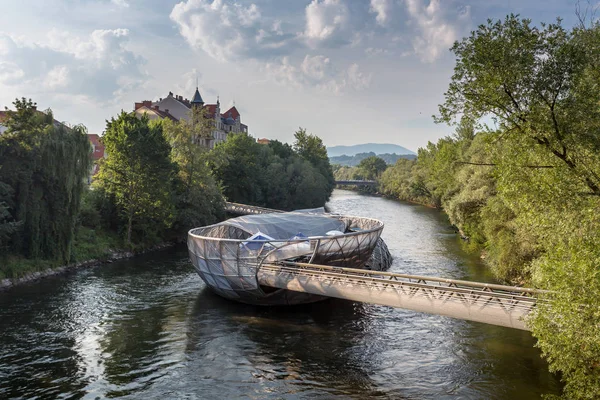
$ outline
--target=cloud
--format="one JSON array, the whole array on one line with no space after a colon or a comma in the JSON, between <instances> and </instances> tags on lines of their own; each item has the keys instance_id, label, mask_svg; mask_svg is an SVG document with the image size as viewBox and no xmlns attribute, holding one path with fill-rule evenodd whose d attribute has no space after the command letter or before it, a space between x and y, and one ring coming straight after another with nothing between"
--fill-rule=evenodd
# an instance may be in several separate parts
<instances>
[{"instance_id":1,"label":"cloud","mask_svg":"<svg viewBox=\"0 0 600 400\"><path fill-rule=\"evenodd\" d=\"M283 86L290 86L298 88L305 86L313 87L320 91L336 94L340 94L350 90L362 90L370 87L371 75L360 71L358 64L352 64L346 69L339 71L333 64L329 58L323 55L316 55L314 56L306 55L300 64L296 65L290 61L289 57L285 57L278 62L271 63L267 63L265 67L265 72L277 83Z\"/></svg>"},{"instance_id":2,"label":"cloud","mask_svg":"<svg viewBox=\"0 0 600 400\"><path fill-rule=\"evenodd\" d=\"M352 27L349 8L343 0L314 0L306 7L305 14L306 23L304 35L310 47L316 47L322 45L333 45L346 44L350 42L349 38L352 36Z\"/></svg>"},{"instance_id":3,"label":"cloud","mask_svg":"<svg viewBox=\"0 0 600 400\"><path fill-rule=\"evenodd\" d=\"M24 87L30 93L38 95L42 93L77 95L81 95L95 101L106 102L115 101L126 92L137 88L145 82L147 76L142 67L146 60L126 48L129 32L125 29L95 30L86 38L80 38L65 32L53 31L49 32L45 43L27 43L4 34L0 34L0 83L7 86L13 86L17 90Z\"/></svg>"},{"instance_id":4,"label":"cloud","mask_svg":"<svg viewBox=\"0 0 600 400\"><path fill-rule=\"evenodd\" d=\"M443 9L439 0L430 0L428 5L426 0L405 0L410 23L415 27L416 34L412 41L413 50L422 62L429 63L433 62L441 56L443 52L447 51L459 37L466 24L465 23L469 18L470 11L468 7L464 9L457 15L450 14L452 10L448 9Z\"/></svg>"},{"instance_id":5,"label":"cloud","mask_svg":"<svg viewBox=\"0 0 600 400\"><path fill-rule=\"evenodd\" d=\"M61 65L55 67L47 73L44 83L44 87L45 86L51 89L55 89L67 86L69 82L69 68L65 65Z\"/></svg>"},{"instance_id":6,"label":"cloud","mask_svg":"<svg viewBox=\"0 0 600 400\"><path fill-rule=\"evenodd\" d=\"M376 15L376 23L380 25L384 27L391 17L390 13L392 6L392 0L370 0L370 12L375 13Z\"/></svg>"},{"instance_id":7,"label":"cloud","mask_svg":"<svg viewBox=\"0 0 600 400\"><path fill-rule=\"evenodd\" d=\"M255 3L245 6L235 2L229 3L222 0L188 0L175 5L170 15L171 19L178 25L180 33L191 47L202 50L215 59L222 61L252 58L256 59L267 58L288 54L297 44L296 34L285 33L281 21L263 17L259 8Z\"/></svg>"}]
</instances>

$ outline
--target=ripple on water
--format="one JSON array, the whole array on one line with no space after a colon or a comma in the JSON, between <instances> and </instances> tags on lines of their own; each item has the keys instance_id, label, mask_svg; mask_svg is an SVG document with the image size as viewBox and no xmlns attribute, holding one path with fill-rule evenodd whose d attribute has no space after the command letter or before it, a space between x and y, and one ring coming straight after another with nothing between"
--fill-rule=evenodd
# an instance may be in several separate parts
<instances>
[{"instance_id":1,"label":"ripple on water","mask_svg":"<svg viewBox=\"0 0 600 400\"><path fill-rule=\"evenodd\" d=\"M531 399L543 393L557 393L559 385L543 363L529 333L386 307L334 300L298 307L260 308L227 301L208 292L187 261L185 247L155 253L25 285L0 294L0 398L75 398L222 399L407 398ZM481 280L491 280L477 257L464 254L446 219L435 210L336 190L329 204L333 211L382 219L385 223L384 236L395 259L392 270L406 273Z\"/></svg>"}]
</instances>

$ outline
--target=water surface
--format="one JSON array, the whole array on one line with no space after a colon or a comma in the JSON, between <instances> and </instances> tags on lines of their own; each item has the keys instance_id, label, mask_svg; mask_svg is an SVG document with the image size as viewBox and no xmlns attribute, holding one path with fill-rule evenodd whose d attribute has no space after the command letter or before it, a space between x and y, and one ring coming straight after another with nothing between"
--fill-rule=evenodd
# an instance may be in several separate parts
<instances>
[{"instance_id":1,"label":"water surface","mask_svg":"<svg viewBox=\"0 0 600 400\"><path fill-rule=\"evenodd\" d=\"M261 308L234 303L213 295L193 271L184 248L175 248L17 287L0 295L0 398L73 399L121 398L142 399L280 399L362 399L371 398L394 399L538 399L542 393L558 393L560 385L540 357L529 332L379 306L335 300L299 307ZM482 281L492 281L478 258L461 251L460 241L443 215L435 210L336 189L329 204L332 211L382 219L386 223L383 236L395 258L392 271Z\"/></svg>"}]
</instances>

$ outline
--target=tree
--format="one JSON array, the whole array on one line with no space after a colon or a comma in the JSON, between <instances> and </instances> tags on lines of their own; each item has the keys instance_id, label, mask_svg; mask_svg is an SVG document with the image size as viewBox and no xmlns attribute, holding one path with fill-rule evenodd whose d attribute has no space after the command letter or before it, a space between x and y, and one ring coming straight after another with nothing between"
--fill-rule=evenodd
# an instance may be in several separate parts
<instances>
[{"instance_id":1,"label":"tree","mask_svg":"<svg viewBox=\"0 0 600 400\"><path fill-rule=\"evenodd\" d=\"M561 371L565 383L565 398L590 399L600 397L600 344L598 302L600 295L600 255L598 248L600 220L596 211L600 208L600 92L600 26L597 22L567 31L558 23L533 27L529 20L510 15L504 21L488 22L452 48L457 57L456 67L437 121L452 122L459 116L465 116L474 122L490 116L498 123L498 130L487 130L491 140L496 144L492 159L485 164L494 167L496 193L479 211L482 228L491 244L492 256L501 260L508 258L506 270L529 270L533 285L549 290L533 317L528 321L552 371ZM489 185L481 184L483 191ZM522 263L515 267L515 260Z\"/></svg>"},{"instance_id":2,"label":"tree","mask_svg":"<svg viewBox=\"0 0 600 400\"><path fill-rule=\"evenodd\" d=\"M125 236L127 245L132 246L132 235L135 229L142 231L146 239L153 235L159 235L172 225L174 217L173 180L178 168L170 159L171 147L164 137L161 124L150 124L146 116L139 119L133 114L122 112L116 119L112 118L108 123L103 139L108 156L102 164L97 178L94 184L108 196L113 199L121 217L125 222Z\"/></svg>"},{"instance_id":3,"label":"tree","mask_svg":"<svg viewBox=\"0 0 600 400\"><path fill-rule=\"evenodd\" d=\"M16 231L20 224L15 221L11 213L11 208L9 204L12 200L13 192L12 188L7 184L0 182L0 249L4 249L10 241L12 236Z\"/></svg>"},{"instance_id":4,"label":"tree","mask_svg":"<svg viewBox=\"0 0 600 400\"><path fill-rule=\"evenodd\" d=\"M222 185L226 198L231 201L257 205L278 209L289 210L323 206L331 192L329 181L322 171L305 159L299 156L289 145L274 141L267 146L256 143L252 138L244 134L230 134L226 141L217 145L210 155L210 163L216 177Z\"/></svg>"},{"instance_id":5,"label":"tree","mask_svg":"<svg viewBox=\"0 0 600 400\"><path fill-rule=\"evenodd\" d=\"M14 252L33 258L41 258L69 262L71 257L71 245L82 193L85 187L85 179L89 173L91 162L90 147L84 126L67 127L54 121L51 111L41 112L36 110L36 104L30 100L22 99L14 101L15 111L7 111L8 118L4 123L8 129L0 136L0 171L2 215L5 237L3 241L9 241Z\"/></svg>"},{"instance_id":6,"label":"tree","mask_svg":"<svg viewBox=\"0 0 600 400\"><path fill-rule=\"evenodd\" d=\"M451 122L459 115L463 115L474 121L489 116L495 119L501 127L502 139L517 135L526 136L528 144L542 147L545 152L552 155L557 163L567 167L573 178L581 182L590 194L600 197L600 172L597 161L600 148L600 109L596 106L600 101L600 91L597 86L600 62L600 24L587 29L578 28L569 33L559 23L544 25L540 28L532 27L530 20L510 15L503 21L492 22L482 25L467 38L460 42L456 42L452 48L457 58L453 76L437 121Z\"/></svg>"},{"instance_id":7,"label":"tree","mask_svg":"<svg viewBox=\"0 0 600 400\"><path fill-rule=\"evenodd\" d=\"M160 122L163 126L163 132L171 147L171 161L178 166L176 193L176 205L177 215L175 223L175 228L180 231L186 231L193 227L211 224L223 217L223 198L220 190L207 163L208 157L208 149L198 144L197 138L207 138L210 134L212 126L205 123L199 124L191 124L184 119L177 122L166 120Z\"/></svg>"},{"instance_id":8,"label":"tree","mask_svg":"<svg viewBox=\"0 0 600 400\"><path fill-rule=\"evenodd\" d=\"M371 156L364 159L359 163L358 168L361 172L363 177L367 180L373 180L379 177L382 172L386 170L387 166L386 162L382 159L376 156Z\"/></svg>"},{"instance_id":9,"label":"tree","mask_svg":"<svg viewBox=\"0 0 600 400\"><path fill-rule=\"evenodd\" d=\"M223 193L228 200L247 204L264 205L263 191L265 175L261 164L268 162L270 150L267 146L260 145L252 138L245 134L230 134L226 141L216 145L210 156L210 164L216 178L222 184Z\"/></svg>"},{"instance_id":10,"label":"tree","mask_svg":"<svg viewBox=\"0 0 600 400\"><path fill-rule=\"evenodd\" d=\"M305 129L301 128L294 134L296 140L293 145L293 148L299 156L306 160L319 170L322 175L327 179L328 184L329 196L335 186L335 181L331 165L328 157L326 148L322 141L318 136L307 133Z\"/></svg>"}]
</instances>

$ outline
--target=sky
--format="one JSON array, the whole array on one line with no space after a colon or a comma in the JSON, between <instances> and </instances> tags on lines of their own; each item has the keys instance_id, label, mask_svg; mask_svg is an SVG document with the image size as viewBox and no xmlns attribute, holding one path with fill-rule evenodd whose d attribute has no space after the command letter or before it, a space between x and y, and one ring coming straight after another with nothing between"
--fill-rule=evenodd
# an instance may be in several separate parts
<instances>
[{"instance_id":1,"label":"sky","mask_svg":"<svg viewBox=\"0 0 600 400\"><path fill-rule=\"evenodd\" d=\"M453 127L435 124L432 118L448 86L455 62L450 46L488 19L501 19L511 12L532 19L534 23L552 22L561 16L566 27L576 23L576 1L562 0L183 0L0 0L0 109L11 106L15 98L31 98L43 109L51 108L57 120L86 125L90 133L102 134L108 120L123 110L133 112L134 102L166 97L169 91L191 99L197 82L204 101L213 104L219 95L222 109L235 104L253 136L292 142L294 133L300 126L322 138L327 146L366 143L392 143L414 150L453 132Z\"/></svg>"}]
</instances>

